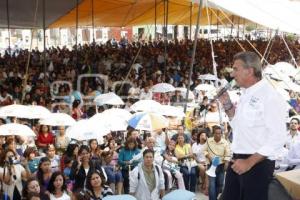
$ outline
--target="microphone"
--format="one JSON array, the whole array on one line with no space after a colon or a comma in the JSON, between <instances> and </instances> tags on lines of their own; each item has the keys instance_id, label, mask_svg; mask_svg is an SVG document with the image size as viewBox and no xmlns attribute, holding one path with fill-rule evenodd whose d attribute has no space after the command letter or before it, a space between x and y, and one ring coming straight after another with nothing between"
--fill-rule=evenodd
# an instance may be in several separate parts
<instances>
[{"instance_id":1,"label":"microphone","mask_svg":"<svg viewBox=\"0 0 300 200\"><path fill-rule=\"evenodd\" d=\"M223 95L226 91L235 85L235 81L233 80L229 82L225 85L225 86L218 91L216 97L215 95L214 100L218 99L219 97Z\"/></svg>"}]
</instances>

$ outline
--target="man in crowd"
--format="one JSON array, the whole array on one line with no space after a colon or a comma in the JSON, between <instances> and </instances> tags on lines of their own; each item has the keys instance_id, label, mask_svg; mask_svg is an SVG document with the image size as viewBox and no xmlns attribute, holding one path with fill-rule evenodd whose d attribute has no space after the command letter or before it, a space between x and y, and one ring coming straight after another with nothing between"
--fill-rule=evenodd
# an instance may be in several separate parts
<instances>
[{"instance_id":1,"label":"man in crowd","mask_svg":"<svg viewBox=\"0 0 300 200\"><path fill-rule=\"evenodd\" d=\"M290 149L291 145L298 141L300 141L300 134L298 130L299 126L299 124L300 120L297 118L292 118L290 121L289 127L289 131L287 136L286 147L288 149Z\"/></svg>"},{"instance_id":2,"label":"man in crowd","mask_svg":"<svg viewBox=\"0 0 300 200\"><path fill-rule=\"evenodd\" d=\"M222 137L222 130L220 126L216 125L212 127L213 137L207 139L209 140L204 144L203 150L204 154L211 164L213 163L213 159L218 159L219 161L218 165L215 171L216 177L209 176L208 181L209 179L209 199L212 200L217 200L218 195L222 192L224 180L224 175L230 159L230 148L228 142L224 139Z\"/></svg>"},{"instance_id":3,"label":"man in crowd","mask_svg":"<svg viewBox=\"0 0 300 200\"><path fill-rule=\"evenodd\" d=\"M154 163L154 151L150 149L146 149L143 153L143 162L138 165L138 167L134 168L134 170L130 172L130 194L134 196L140 200L157 200L161 199L164 195L165 192L164 179L163 173L161 167L155 164Z\"/></svg>"}]
</instances>

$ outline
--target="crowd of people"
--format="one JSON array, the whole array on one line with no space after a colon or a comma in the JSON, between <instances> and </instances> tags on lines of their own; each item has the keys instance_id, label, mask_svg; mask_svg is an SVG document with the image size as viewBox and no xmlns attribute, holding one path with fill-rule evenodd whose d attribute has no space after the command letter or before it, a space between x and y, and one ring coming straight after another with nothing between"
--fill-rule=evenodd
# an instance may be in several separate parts
<instances>
[{"instance_id":1,"label":"crowd of people","mask_svg":"<svg viewBox=\"0 0 300 200\"><path fill-rule=\"evenodd\" d=\"M220 112L223 108L217 101L211 100L203 92L197 95L198 111L191 112L191 127L186 127L179 124L172 130L165 129L152 132L148 134L129 128L120 141L115 131L106 135L102 144L96 138L88 141L75 141L65 135L65 127L52 127L21 119L17 119L21 123L27 123L36 133L36 138L26 138L18 136L0 136L1 147L0 166L1 195L6 195L11 199L57 199L61 200L76 199L89 199L98 200L110 195L121 194L131 194L140 200L158 199L175 188L188 190L194 192L199 191L209 196L210 200L216 200L224 185L224 173L230 162L232 137L228 116ZM6 54L0 57L1 106L9 105L14 102L27 105L32 103L48 107L51 111L70 114L76 120L91 117L95 112L95 106L90 106L91 98L107 91L114 91L125 97L125 109L139 99L153 99L163 104L175 105L184 101L181 93L177 91L173 94L155 94L150 89L156 83L166 82L178 87L187 87L190 58L192 45L192 41L168 42L167 51L167 62L165 63L163 42L137 43L122 45L113 45L109 42L104 45L84 45L72 50L64 48L51 48L46 51L47 70L43 69L43 54L36 50L31 52L28 72L26 66L29 54L28 50L21 50L12 55ZM298 131L300 124L299 118L291 118L286 144L277 159L277 167L282 170L293 169L300 165L300 157L299 153L300 135ZM230 80L226 67L231 66L233 55L241 50L236 42L219 40L214 42L214 47L220 80ZM208 40L199 40L192 79L191 91L200 83L198 76L212 71L211 47ZM268 60L271 64L280 61L290 61L288 50L284 46L284 42L275 36ZM256 40L251 43L263 54L269 41ZM300 45L297 41L288 43L298 63L300 56L298 51ZM216 177L209 176L204 172L216 163ZM77 79L81 74L102 75L107 78L83 77L78 85ZM124 80L132 82L127 85L116 86L115 82ZM239 41L247 49L251 49L250 45L245 41ZM11 119L2 119L0 123L6 123ZM137 54L136 63L132 64ZM107 108L101 107L99 112Z\"/></svg>"}]
</instances>

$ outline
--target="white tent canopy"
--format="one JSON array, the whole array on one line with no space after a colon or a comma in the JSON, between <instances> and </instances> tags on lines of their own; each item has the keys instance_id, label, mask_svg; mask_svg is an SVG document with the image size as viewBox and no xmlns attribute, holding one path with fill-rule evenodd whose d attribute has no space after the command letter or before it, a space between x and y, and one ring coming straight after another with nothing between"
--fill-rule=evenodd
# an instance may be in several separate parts
<instances>
[{"instance_id":1,"label":"white tent canopy","mask_svg":"<svg viewBox=\"0 0 300 200\"><path fill-rule=\"evenodd\" d=\"M229 0L209 0L209 3L212 3L214 7L217 7L223 10L245 18L252 21L264 26L267 27L285 32L295 33L300 34L300 25L299 21L300 17L300 1L292 0L239 0L235 1Z\"/></svg>"}]
</instances>

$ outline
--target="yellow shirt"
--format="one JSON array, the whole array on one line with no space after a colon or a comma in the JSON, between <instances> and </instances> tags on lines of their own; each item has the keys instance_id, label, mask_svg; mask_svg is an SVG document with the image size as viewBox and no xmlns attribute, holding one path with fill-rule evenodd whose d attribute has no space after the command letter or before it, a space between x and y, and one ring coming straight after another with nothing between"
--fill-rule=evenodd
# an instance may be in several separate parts
<instances>
[{"instance_id":1,"label":"yellow shirt","mask_svg":"<svg viewBox=\"0 0 300 200\"><path fill-rule=\"evenodd\" d=\"M209 138L208 137L207 143L204 144L203 150L205 157L208 153L210 157L214 157L216 156L220 157L220 162L221 164L225 162L223 161L229 161L230 159L230 149L229 144L225 139L221 138L222 139L218 142L215 141L213 137Z\"/></svg>"},{"instance_id":2,"label":"yellow shirt","mask_svg":"<svg viewBox=\"0 0 300 200\"><path fill-rule=\"evenodd\" d=\"M182 148L181 146L177 144L175 148L175 151L176 155L183 156L188 155L190 153L191 145L189 144L184 144Z\"/></svg>"}]
</instances>

